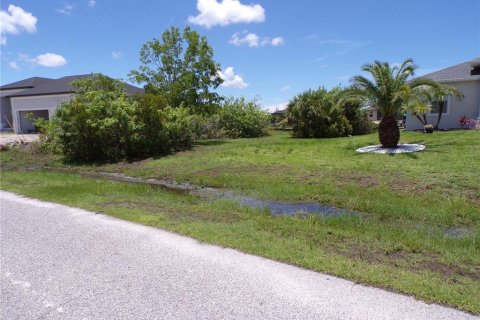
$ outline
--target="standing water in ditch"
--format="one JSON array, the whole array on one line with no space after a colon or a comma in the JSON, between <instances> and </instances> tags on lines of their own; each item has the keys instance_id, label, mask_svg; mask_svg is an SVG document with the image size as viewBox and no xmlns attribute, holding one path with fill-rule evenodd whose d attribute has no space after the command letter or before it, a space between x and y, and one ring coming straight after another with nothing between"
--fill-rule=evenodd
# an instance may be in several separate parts
<instances>
[{"instance_id":1,"label":"standing water in ditch","mask_svg":"<svg viewBox=\"0 0 480 320\"><path fill-rule=\"evenodd\" d=\"M254 198L231 195L229 196L220 197L223 199L229 199L237 201L244 206L256 209L264 209L269 210L272 215L277 216L290 216L313 215L324 217L345 216L358 216L358 213L335 207L312 202L296 203L291 203L275 201L269 201L256 199Z\"/></svg>"},{"instance_id":2,"label":"standing water in ditch","mask_svg":"<svg viewBox=\"0 0 480 320\"><path fill-rule=\"evenodd\" d=\"M269 210L272 215L279 216L291 216L314 215L325 217L352 216L359 216L359 213L331 206L324 205L314 202L292 203L262 200L251 197L240 196L231 191L226 191L219 189L208 187L199 187L188 184L179 184L171 181L155 179L145 179L134 177L126 176L122 174L114 173L98 173L98 175L107 179L112 180L138 184L145 184L154 187L160 187L164 189L176 192L180 192L208 199L229 200L237 201L242 205L254 209Z\"/></svg>"}]
</instances>

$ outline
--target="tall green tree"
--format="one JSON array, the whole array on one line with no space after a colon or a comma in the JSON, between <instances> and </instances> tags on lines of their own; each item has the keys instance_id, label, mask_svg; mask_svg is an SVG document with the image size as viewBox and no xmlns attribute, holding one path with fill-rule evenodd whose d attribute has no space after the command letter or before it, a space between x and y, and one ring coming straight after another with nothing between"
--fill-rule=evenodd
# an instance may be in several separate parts
<instances>
[{"instance_id":1,"label":"tall green tree","mask_svg":"<svg viewBox=\"0 0 480 320\"><path fill-rule=\"evenodd\" d=\"M140 60L141 64L138 70L132 70L129 75L131 80L144 85L147 93L160 94L165 96L169 105L176 108L182 105L192 108L197 112L208 113L212 105L218 102L220 98L212 89L216 89L223 81L219 75L220 65L213 60L214 53L205 36L201 36L187 26L181 34L178 28L172 26L162 34L161 39L154 39L145 43L140 51Z\"/></svg>"},{"instance_id":2,"label":"tall green tree","mask_svg":"<svg viewBox=\"0 0 480 320\"><path fill-rule=\"evenodd\" d=\"M383 117L379 126L379 139L382 147L387 148L397 147L400 136L400 131L396 120L396 116L403 107L410 101L415 98L416 91L415 88L422 86L428 86L435 87L437 84L432 80L420 78L409 80L417 67L414 63L412 59L407 59L399 66L391 66L386 62L375 61L373 64L367 64L362 67L363 71L369 73L371 79L365 76L357 75L352 78L353 86L345 92L347 99L357 99L368 105L374 106L382 113Z\"/></svg>"}]
</instances>

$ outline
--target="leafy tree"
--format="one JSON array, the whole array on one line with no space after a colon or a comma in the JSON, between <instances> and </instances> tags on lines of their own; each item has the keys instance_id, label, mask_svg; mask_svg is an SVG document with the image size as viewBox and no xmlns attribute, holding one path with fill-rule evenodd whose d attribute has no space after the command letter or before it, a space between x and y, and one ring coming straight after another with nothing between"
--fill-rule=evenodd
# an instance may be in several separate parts
<instances>
[{"instance_id":1,"label":"leafy tree","mask_svg":"<svg viewBox=\"0 0 480 320\"><path fill-rule=\"evenodd\" d=\"M212 112L211 105L219 102L219 97L217 93L211 91L219 86L223 81L219 75L220 67L213 59L213 49L208 43L205 36L201 36L187 26L181 34L178 28L172 27L163 33L160 40L155 38L144 44L140 52L141 65L138 70L132 70L129 75L132 81L145 84L146 93L160 94L164 95L169 105L173 107L178 107L182 105L193 108L195 112L204 113Z\"/></svg>"},{"instance_id":2,"label":"leafy tree","mask_svg":"<svg viewBox=\"0 0 480 320\"><path fill-rule=\"evenodd\" d=\"M414 89L423 86L428 86L435 87L437 84L433 80L419 78L411 80L407 80L414 74L415 69L417 68L412 59L407 59L399 66L391 66L386 62L375 61L373 64L367 64L362 67L363 71L367 72L371 75L372 79L359 75L352 78L353 85L345 94L346 98L356 100L376 107L384 115L379 126L379 140L383 147L387 148L396 147L400 138L400 133L395 116L408 102L415 98L417 91Z\"/></svg>"}]
</instances>

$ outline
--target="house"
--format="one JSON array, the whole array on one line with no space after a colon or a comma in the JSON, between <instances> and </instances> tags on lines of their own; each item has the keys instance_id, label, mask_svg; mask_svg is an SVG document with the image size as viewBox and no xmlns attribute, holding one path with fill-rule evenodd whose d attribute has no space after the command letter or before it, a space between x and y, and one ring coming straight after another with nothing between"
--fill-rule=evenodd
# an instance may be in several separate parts
<instances>
[{"instance_id":1,"label":"house","mask_svg":"<svg viewBox=\"0 0 480 320\"><path fill-rule=\"evenodd\" d=\"M29 133L37 131L31 119L41 118L50 119L54 114L61 103L69 101L73 98L76 89L70 85L70 82L92 76L90 73L86 75L78 75L68 76L57 79L34 77L1 86L0 89L1 103L0 107L1 113L1 125L0 129L8 129L12 126L14 131L18 133ZM143 93L143 89L130 85L126 84L126 89L128 94Z\"/></svg>"},{"instance_id":2,"label":"house","mask_svg":"<svg viewBox=\"0 0 480 320\"><path fill-rule=\"evenodd\" d=\"M422 76L421 78L426 78L454 87L464 94L464 99L457 99L453 97L447 97L439 126L440 129L460 128L459 120L463 115L471 119L480 120L480 58L479 58L459 64ZM407 130L414 130L423 129L423 125L411 112L407 112L405 126ZM426 113L427 122L430 124L435 124L438 116L438 102L432 102L431 110Z\"/></svg>"},{"instance_id":3,"label":"house","mask_svg":"<svg viewBox=\"0 0 480 320\"><path fill-rule=\"evenodd\" d=\"M380 121L382 118L381 112L376 109L375 107L371 106L370 106L365 109L367 113L368 120L371 121Z\"/></svg>"}]
</instances>

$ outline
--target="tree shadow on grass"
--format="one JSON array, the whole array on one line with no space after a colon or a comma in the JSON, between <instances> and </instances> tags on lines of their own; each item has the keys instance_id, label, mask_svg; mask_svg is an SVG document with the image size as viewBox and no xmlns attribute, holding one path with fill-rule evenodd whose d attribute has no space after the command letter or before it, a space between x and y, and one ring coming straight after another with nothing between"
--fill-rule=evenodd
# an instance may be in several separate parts
<instances>
[{"instance_id":1,"label":"tree shadow on grass","mask_svg":"<svg viewBox=\"0 0 480 320\"><path fill-rule=\"evenodd\" d=\"M196 141L194 144L194 146L214 146L226 144L231 142L224 140L202 140L200 141Z\"/></svg>"}]
</instances>

